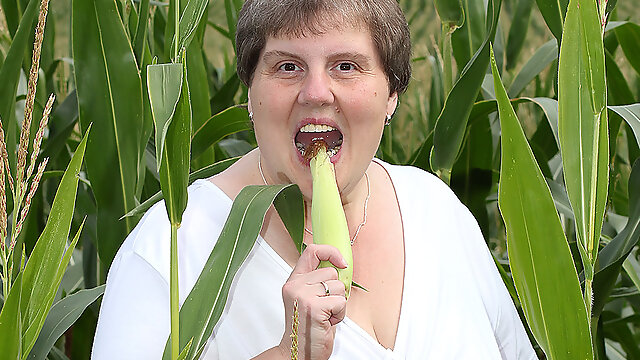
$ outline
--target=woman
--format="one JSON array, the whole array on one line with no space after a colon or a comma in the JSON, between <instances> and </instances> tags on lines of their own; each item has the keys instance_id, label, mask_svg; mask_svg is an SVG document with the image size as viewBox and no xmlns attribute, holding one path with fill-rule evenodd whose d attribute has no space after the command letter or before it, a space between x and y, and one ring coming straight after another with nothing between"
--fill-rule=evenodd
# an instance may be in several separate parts
<instances>
[{"instance_id":1,"label":"woman","mask_svg":"<svg viewBox=\"0 0 640 360\"><path fill-rule=\"evenodd\" d=\"M300 257L277 213L270 209L255 247L234 280L226 307L202 358L223 359L290 359L290 333L294 299L298 302L300 324L298 338L301 359L532 359L536 357L473 217L449 189L435 177L416 168L393 166L373 158L384 130L397 106L398 95L406 89L410 76L410 41L407 23L395 0L247 0L239 16L237 35L238 74L249 89L248 106L259 146L221 174L192 184L179 240L181 302L192 288L222 228L233 199L246 184L298 183L309 214L313 188L308 164L301 154L311 140L320 137L329 144L352 241L354 269L353 280L368 290L353 288L347 302L344 288L333 268L316 269L320 261L327 260L341 268L346 264L335 247L311 245L313 229L307 215L304 241L309 245ZM123 245L110 270L93 351L94 358L159 358L169 333L169 300L168 279L169 227L163 205L156 205L142 220Z\"/></svg>"}]
</instances>

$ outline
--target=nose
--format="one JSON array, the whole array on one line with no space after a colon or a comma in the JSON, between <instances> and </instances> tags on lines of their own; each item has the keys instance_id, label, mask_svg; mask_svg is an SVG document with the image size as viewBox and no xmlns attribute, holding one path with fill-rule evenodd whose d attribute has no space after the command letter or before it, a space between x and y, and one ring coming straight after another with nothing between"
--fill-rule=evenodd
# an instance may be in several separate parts
<instances>
[{"instance_id":1,"label":"nose","mask_svg":"<svg viewBox=\"0 0 640 360\"><path fill-rule=\"evenodd\" d=\"M303 105L311 105L320 106L332 104L334 101L334 97L331 84L331 79L328 74L322 71L318 71L316 72L309 72L305 78L298 96L298 102Z\"/></svg>"}]
</instances>

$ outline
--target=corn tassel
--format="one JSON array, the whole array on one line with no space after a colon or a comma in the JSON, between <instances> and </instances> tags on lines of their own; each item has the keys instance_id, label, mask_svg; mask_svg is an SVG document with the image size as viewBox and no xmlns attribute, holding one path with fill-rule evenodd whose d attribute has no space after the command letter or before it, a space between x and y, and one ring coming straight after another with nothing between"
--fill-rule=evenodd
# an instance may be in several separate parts
<instances>
[{"instance_id":1,"label":"corn tassel","mask_svg":"<svg viewBox=\"0 0 640 360\"><path fill-rule=\"evenodd\" d=\"M313 243L318 244L326 244L334 246L339 250L348 265L345 269L337 268L339 278L345 285L346 290L345 295L348 300L352 283L353 271L353 266L352 252L349 232L336 181L334 168L327 153L327 144L323 141L316 141L308 148L304 157L311 158L310 165L313 182L312 207L311 213L313 230ZM326 267L333 266L329 261L322 261L319 267Z\"/></svg>"}]
</instances>

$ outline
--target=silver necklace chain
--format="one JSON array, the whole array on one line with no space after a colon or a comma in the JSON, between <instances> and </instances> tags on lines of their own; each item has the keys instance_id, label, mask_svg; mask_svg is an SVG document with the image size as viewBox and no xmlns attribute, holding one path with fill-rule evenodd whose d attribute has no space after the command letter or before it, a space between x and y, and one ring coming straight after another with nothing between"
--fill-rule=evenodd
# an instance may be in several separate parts
<instances>
[{"instance_id":1,"label":"silver necklace chain","mask_svg":"<svg viewBox=\"0 0 640 360\"><path fill-rule=\"evenodd\" d=\"M370 182L369 177L366 170L364 174L366 179L367 185L367 195L364 202L364 209L363 220L358 226L353 237L350 241L351 245L353 245L362 227L366 224L367 220L367 213L368 203L370 196ZM262 169L261 162L261 154L259 154L258 160L258 164L259 172L263 181L265 185L268 185ZM303 228L306 232L313 236L313 232L305 227Z\"/></svg>"}]
</instances>

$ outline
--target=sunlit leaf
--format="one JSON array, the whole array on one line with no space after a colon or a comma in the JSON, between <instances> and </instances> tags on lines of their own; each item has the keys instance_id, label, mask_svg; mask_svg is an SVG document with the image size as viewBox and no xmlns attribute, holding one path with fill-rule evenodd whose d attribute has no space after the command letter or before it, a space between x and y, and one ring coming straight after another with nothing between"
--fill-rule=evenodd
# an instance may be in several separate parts
<instances>
[{"instance_id":1,"label":"sunlit leaf","mask_svg":"<svg viewBox=\"0 0 640 360\"><path fill-rule=\"evenodd\" d=\"M587 311L581 295L581 289L568 245L550 191L531 150L500 79L496 65L492 57L492 69L499 108L502 137L502 153L499 189L499 208L505 222L509 260L514 281L528 324L538 342L550 359L593 359Z\"/></svg>"},{"instance_id":2,"label":"sunlit leaf","mask_svg":"<svg viewBox=\"0 0 640 360\"><path fill-rule=\"evenodd\" d=\"M608 183L608 130L604 51L600 22L595 1L580 2L571 0L568 8L560 53L558 82L559 134L565 183L575 216L579 247L588 281L592 279L593 265L596 259L607 197Z\"/></svg>"},{"instance_id":3,"label":"sunlit leaf","mask_svg":"<svg viewBox=\"0 0 640 360\"><path fill-rule=\"evenodd\" d=\"M164 149L159 167L160 183L171 224L180 224L187 201L187 190L190 159L191 137L191 114L189 88L186 76L182 76L182 84L180 88L180 96L172 116L164 141ZM179 86L174 83L165 83L164 86L171 87ZM176 64L181 66L186 74L186 64Z\"/></svg>"},{"instance_id":4,"label":"sunlit leaf","mask_svg":"<svg viewBox=\"0 0 640 360\"><path fill-rule=\"evenodd\" d=\"M196 32L197 27L200 22L209 2L208 0L188 0L184 8L181 13L179 24L179 28L178 49L188 48ZM172 42L171 48L172 54L175 50L175 42Z\"/></svg>"},{"instance_id":5,"label":"sunlit leaf","mask_svg":"<svg viewBox=\"0 0 640 360\"><path fill-rule=\"evenodd\" d=\"M183 73L183 65L178 63L164 64L149 65L147 68L147 79L149 91L149 97L156 131L155 136L156 152L157 168L160 168L160 164L163 154L165 140L169 126L174 115L181 92Z\"/></svg>"}]
</instances>

